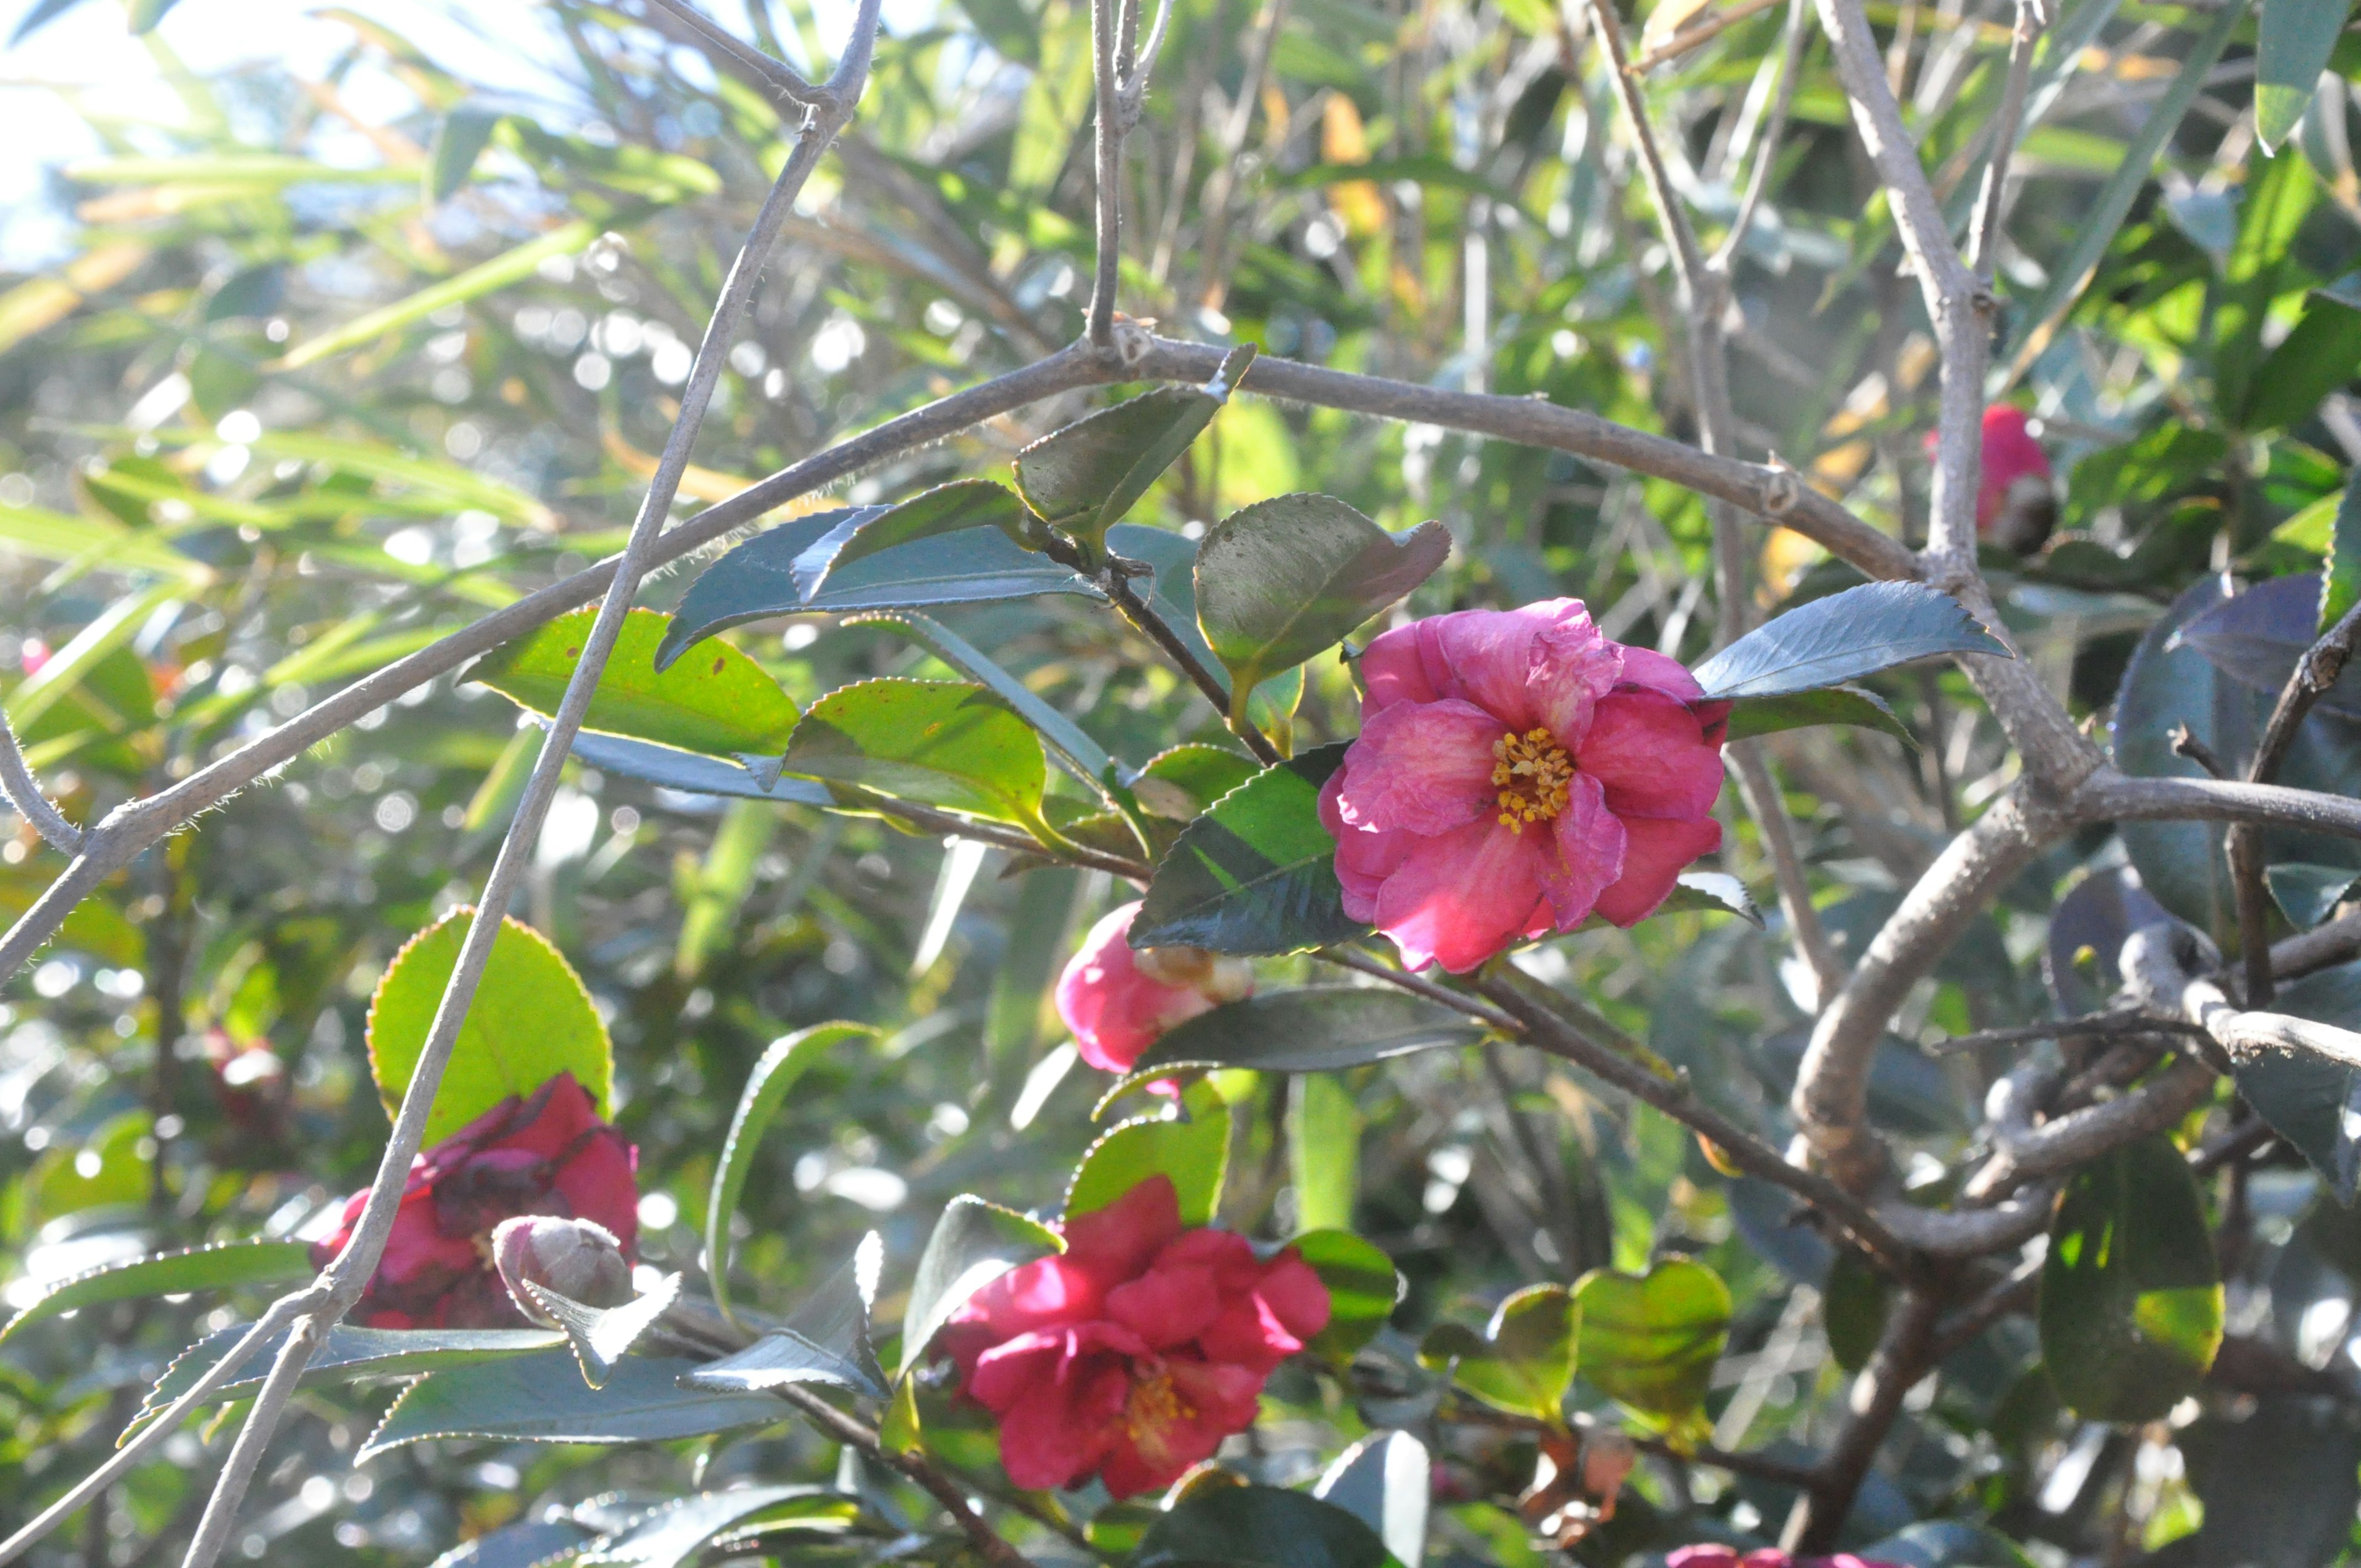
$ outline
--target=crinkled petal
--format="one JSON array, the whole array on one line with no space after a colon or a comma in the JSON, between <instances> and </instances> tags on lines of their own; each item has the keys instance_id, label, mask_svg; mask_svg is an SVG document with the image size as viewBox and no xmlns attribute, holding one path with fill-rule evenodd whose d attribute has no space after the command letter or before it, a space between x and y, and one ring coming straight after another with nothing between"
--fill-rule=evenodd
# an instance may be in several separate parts
<instances>
[{"instance_id":1,"label":"crinkled petal","mask_svg":"<svg viewBox=\"0 0 2361 1568\"><path fill-rule=\"evenodd\" d=\"M1203 1265L1175 1266L1160 1266L1116 1288L1107 1295L1107 1316L1135 1331L1153 1349L1160 1351L1175 1347L1197 1337L1219 1314L1222 1305L1212 1267Z\"/></svg>"},{"instance_id":2,"label":"crinkled petal","mask_svg":"<svg viewBox=\"0 0 2361 1568\"><path fill-rule=\"evenodd\" d=\"M1619 690L1599 703L1590 729L1574 756L1578 770L1604 784L1606 806L1620 817L1695 818L1709 813L1721 790L1724 773L1719 749L1706 742L1697 715L1686 704L1653 691Z\"/></svg>"},{"instance_id":3,"label":"crinkled petal","mask_svg":"<svg viewBox=\"0 0 2361 1568\"><path fill-rule=\"evenodd\" d=\"M1621 877L1598 896L1597 914L1618 926L1628 927L1653 913L1674 889L1680 872L1697 859L1720 848L1721 825L1710 816L1689 820L1635 817L1623 819L1627 840Z\"/></svg>"},{"instance_id":4,"label":"crinkled petal","mask_svg":"<svg viewBox=\"0 0 2361 1568\"><path fill-rule=\"evenodd\" d=\"M1376 920L1378 897L1384 880L1396 871L1418 839L1404 832L1380 832L1353 828L1343 822L1338 801L1345 779L1341 768L1325 783L1319 800L1321 820L1338 846L1334 863L1342 892L1341 904L1349 919L1368 922Z\"/></svg>"},{"instance_id":5,"label":"crinkled petal","mask_svg":"<svg viewBox=\"0 0 2361 1568\"><path fill-rule=\"evenodd\" d=\"M1045 1378L1027 1387L1001 1415L1000 1432L1003 1466L1014 1485L1027 1490L1057 1489L1078 1484L1101 1465L1120 1434L1129 1380L1121 1364L1111 1360L1064 1381Z\"/></svg>"},{"instance_id":6,"label":"crinkled petal","mask_svg":"<svg viewBox=\"0 0 2361 1568\"><path fill-rule=\"evenodd\" d=\"M1703 697L1703 690L1688 668L1674 658L1645 648L1629 646L1623 647L1620 684L1653 691L1680 701L1688 702Z\"/></svg>"},{"instance_id":7,"label":"crinkled petal","mask_svg":"<svg viewBox=\"0 0 2361 1568\"><path fill-rule=\"evenodd\" d=\"M1545 862L1543 883L1554 931L1570 931L1588 916L1602 892L1620 875L1626 854L1625 827L1606 806L1602 784L1594 775L1578 772L1569 784L1567 804L1546 828L1554 851Z\"/></svg>"},{"instance_id":8,"label":"crinkled petal","mask_svg":"<svg viewBox=\"0 0 2361 1568\"><path fill-rule=\"evenodd\" d=\"M1069 1222L1065 1227L1066 1258L1109 1287L1137 1276L1159 1250L1181 1233L1176 1190L1169 1176L1159 1174L1146 1179L1113 1203Z\"/></svg>"},{"instance_id":9,"label":"crinkled petal","mask_svg":"<svg viewBox=\"0 0 2361 1568\"><path fill-rule=\"evenodd\" d=\"M1607 640L1598 631L1579 601L1564 600L1552 602L1573 609L1537 634L1527 683L1535 722L1550 730L1565 746L1577 745L1588 730L1597 704L1616 686L1633 651Z\"/></svg>"},{"instance_id":10,"label":"crinkled petal","mask_svg":"<svg viewBox=\"0 0 2361 1568\"><path fill-rule=\"evenodd\" d=\"M1427 835L1440 834L1495 812L1497 790L1492 782L1497 746L1506 732L1501 722L1471 702L1448 699L1431 703L1398 703L1368 718L1358 739L1348 748L1341 773L1345 782L1338 798L1338 814L1345 826L1365 830L1407 830Z\"/></svg>"},{"instance_id":11,"label":"crinkled petal","mask_svg":"<svg viewBox=\"0 0 2361 1568\"><path fill-rule=\"evenodd\" d=\"M1454 973L1470 970L1511 944L1527 930L1543 898L1543 877L1554 852L1547 830L1536 826L1515 831L1495 820L1485 820L1432 838L1412 837L1409 851L1378 891L1375 924L1398 944L1405 965L1414 970L1437 959Z\"/></svg>"}]
</instances>

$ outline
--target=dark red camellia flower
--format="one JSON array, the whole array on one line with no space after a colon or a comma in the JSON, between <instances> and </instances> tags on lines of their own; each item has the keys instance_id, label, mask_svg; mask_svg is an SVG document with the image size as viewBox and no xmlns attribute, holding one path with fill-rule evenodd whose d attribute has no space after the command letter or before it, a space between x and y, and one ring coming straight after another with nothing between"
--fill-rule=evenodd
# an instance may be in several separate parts
<instances>
[{"instance_id":1,"label":"dark red camellia flower","mask_svg":"<svg viewBox=\"0 0 2361 1568\"><path fill-rule=\"evenodd\" d=\"M1741 1554L1736 1549L1720 1543L1705 1543L1679 1548L1666 1554L1666 1568L1898 1568L1895 1564L1862 1559L1850 1554L1797 1557L1777 1549L1761 1549Z\"/></svg>"},{"instance_id":2,"label":"dark red camellia flower","mask_svg":"<svg viewBox=\"0 0 2361 1568\"><path fill-rule=\"evenodd\" d=\"M353 1314L353 1321L381 1328L527 1326L494 1266L490 1237L502 1221L525 1214L590 1220L610 1233L627 1258L634 1255L636 1235L636 1150L598 1115L591 1098L570 1073L560 1073L527 1099L509 1098L414 1159L384 1255ZM349 1199L337 1231L313 1246L313 1265L323 1266L344 1248L358 1223L367 1197L365 1190Z\"/></svg>"},{"instance_id":3,"label":"dark red camellia flower","mask_svg":"<svg viewBox=\"0 0 2361 1568\"><path fill-rule=\"evenodd\" d=\"M2022 556L2038 551L2053 531L2058 514L2052 468L2043 447L2031 433L2029 416L2015 407L1998 403L1986 408L1982 420L1977 520L1980 537ZM1938 436L1930 431L1924 440L1930 457L1937 452Z\"/></svg>"},{"instance_id":4,"label":"dark red camellia flower","mask_svg":"<svg viewBox=\"0 0 2361 1568\"><path fill-rule=\"evenodd\" d=\"M1181 1226L1173 1183L1160 1174L1065 1227L1067 1252L1025 1265L986 1286L951 1319L941 1342L957 1365L961 1390L999 1418L1004 1468L1017 1486L1030 1490L1078 1486L1095 1474L1118 1498L1163 1488L1254 1420L1262 1387L1271 1371L1326 1326L1332 1310L1325 1285L1291 1248L1265 1262L1235 1232Z\"/></svg>"}]
</instances>

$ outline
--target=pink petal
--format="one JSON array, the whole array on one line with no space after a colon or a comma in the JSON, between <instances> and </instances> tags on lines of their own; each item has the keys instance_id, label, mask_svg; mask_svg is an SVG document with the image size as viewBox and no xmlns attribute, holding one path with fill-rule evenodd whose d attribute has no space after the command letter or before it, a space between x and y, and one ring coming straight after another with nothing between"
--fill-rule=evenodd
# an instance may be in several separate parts
<instances>
[{"instance_id":1,"label":"pink petal","mask_svg":"<svg viewBox=\"0 0 2361 1568\"><path fill-rule=\"evenodd\" d=\"M1003 1466L1014 1485L1029 1491L1060 1488L1077 1484L1096 1469L1120 1435L1129 1379L1121 1363L1113 1359L1066 1383L1046 1379L1027 1388L1002 1415L1000 1429Z\"/></svg>"},{"instance_id":2,"label":"pink petal","mask_svg":"<svg viewBox=\"0 0 2361 1568\"><path fill-rule=\"evenodd\" d=\"M1068 1248L1064 1256L1076 1266L1087 1269L1105 1288L1139 1275L1159 1250L1181 1233L1176 1190L1170 1178L1159 1173L1145 1179L1110 1205L1069 1221L1064 1229Z\"/></svg>"},{"instance_id":3,"label":"pink petal","mask_svg":"<svg viewBox=\"0 0 2361 1568\"><path fill-rule=\"evenodd\" d=\"M1710 811L1720 791L1724 774L1719 749L1706 743L1697 716L1684 703L1653 691L1619 690L1599 703L1591 728L1575 755L1581 773L1598 778L1605 787L1606 804L1620 817L1696 818Z\"/></svg>"},{"instance_id":4,"label":"pink petal","mask_svg":"<svg viewBox=\"0 0 2361 1568\"><path fill-rule=\"evenodd\" d=\"M1365 721L1397 702L1432 703L1441 696L1426 666L1420 631L1422 620L1383 632L1370 642L1357 663L1364 692L1363 717Z\"/></svg>"},{"instance_id":5,"label":"pink petal","mask_svg":"<svg viewBox=\"0 0 2361 1568\"><path fill-rule=\"evenodd\" d=\"M1106 1306L1108 1317L1135 1330L1152 1350L1167 1350L1196 1338L1219 1313L1221 1303L1210 1266L1159 1266L1109 1292Z\"/></svg>"},{"instance_id":6,"label":"pink petal","mask_svg":"<svg viewBox=\"0 0 2361 1568\"><path fill-rule=\"evenodd\" d=\"M1384 880L1395 872L1418 839L1412 835L1398 832L1378 832L1350 828L1342 821L1339 799L1345 777L1341 767L1324 784L1318 803L1323 825L1338 842L1335 867L1342 891L1342 906L1349 918L1368 923L1376 919L1378 896Z\"/></svg>"},{"instance_id":7,"label":"pink petal","mask_svg":"<svg viewBox=\"0 0 2361 1568\"><path fill-rule=\"evenodd\" d=\"M1628 927L1653 913L1673 890L1680 872L1697 859L1719 849L1721 841L1721 825L1710 816L1690 820L1634 817L1622 820L1628 839L1621 877L1598 895L1596 913L1618 926Z\"/></svg>"},{"instance_id":8,"label":"pink petal","mask_svg":"<svg viewBox=\"0 0 2361 1568\"><path fill-rule=\"evenodd\" d=\"M1703 690L1689 670L1678 661L1652 650L1628 646L1624 647L1621 683L1655 691L1682 701L1692 701L1703 696Z\"/></svg>"},{"instance_id":9,"label":"pink petal","mask_svg":"<svg viewBox=\"0 0 2361 1568\"><path fill-rule=\"evenodd\" d=\"M1428 835L1439 834L1495 812L1497 791L1491 781L1496 744L1506 733L1500 721L1470 702L1449 699L1429 703L1399 702L1368 718L1359 737L1346 751L1337 810L1343 824L1366 830L1407 830Z\"/></svg>"},{"instance_id":10,"label":"pink petal","mask_svg":"<svg viewBox=\"0 0 2361 1568\"><path fill-rule=\"evenodd\" d=\"M1484 820L1433 838L1413 838L1408 853L1379 890L1375 924L1398 944L1406 966L1414 970L1437 959L1455 974L1474 969L1522 937L1536 916L1546 862L1555 854L1548 833L1537 826L1515 832L1495 820Z\"/></svg>"},{"instance_id":11,"label":"pink petal","mask_svg":"<svg viewBox=\"0 0 2361 1568\"><path fill-rule=\"evenodd\" d=\"M1536 720L1569 747L1578 743L1588 729L1596 704L1616 686L1633 651L1609 641L1598 632L1579 601L1553 601L1572 607L1574 613L1538 633L1528 684Z\"/></svg>"},{"instance_id":12,"label":"pink petal","mask_svg":"<svg viewBox=\"0 0 2361 1568\"><path fill-rule=\"evenodd\" d=\"M1587 699L1613 685L1616 646L1599 637L1580 600L1562 599L1535 603L1510 611L1471 610L1430 617L1384 634L1373 642L1361 659L1365 721L1396 703L1460 698L1473 702L1517 730L1544 724L1565 736L1578 736Z\"/></svg>"},{"instance_id":13,"label":"pink petal","mask_svg":"<svg viewBox=\"0 0 2361 1568\"><path fill-rule=\"evenodd\" d=\"M1543 888L1548 899L1553 930L1570 931L1588 916L1600 894L1620 874L1626 857L1625 827L1607 806L1599 781L1587 773L1578 773L1570 784L1568 804L1548 826L1554 852L1545 868Z\"/></svg>"},{"instance_id":14,"label":"pink petal","mask_svg":"<svg viewBox=\"0 0 2361 1568\"><path fill-rule=\"evenodd\" d=\"M1290 1249L1268 1266L1257 1292L1294 1336L1307 1341L1325 1329L1332 1316L1332 1299L1327 1287L1313 1269Z\"/></svg>"}]
</instances>

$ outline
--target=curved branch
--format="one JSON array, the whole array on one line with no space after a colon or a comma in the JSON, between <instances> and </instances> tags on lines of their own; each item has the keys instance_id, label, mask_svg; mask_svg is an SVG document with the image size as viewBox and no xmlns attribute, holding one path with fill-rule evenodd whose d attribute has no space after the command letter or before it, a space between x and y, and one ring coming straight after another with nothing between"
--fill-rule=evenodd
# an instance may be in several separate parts
<instances>
[{"instance_id":1,"label":"curved branch","mask_svg":"<svg viewBox=\"0 0 2361 1568\"><path fill-rule=\"evenodd\" d=\"M2160 923L2136 931L2124 946L2120 965L2127 986L2148 1005L2178 1012L2202 1026L2234 1060L2250 1060L2267 1053L2310 1053L2349 1067L2361 1067L2361 1034L2319 1022L2270 1012L2242 1010L2233 1005L2212 972L2219 968L2221 955L2207 938L2186 925Z\"/></svg>"},{"instance_id":2,"label":"curved branch","mask_svg":"<svg viewBox=\"0 0 2361 1568\"><path fill-rule=\"evenodd\" d=\"M41 838L60 852L75 856L82 851L85 834L68 820L44 793L21 751L16 735L4 712L0 714L0 789L13 806L32 824Z\"/></svg>"}]
</instances>

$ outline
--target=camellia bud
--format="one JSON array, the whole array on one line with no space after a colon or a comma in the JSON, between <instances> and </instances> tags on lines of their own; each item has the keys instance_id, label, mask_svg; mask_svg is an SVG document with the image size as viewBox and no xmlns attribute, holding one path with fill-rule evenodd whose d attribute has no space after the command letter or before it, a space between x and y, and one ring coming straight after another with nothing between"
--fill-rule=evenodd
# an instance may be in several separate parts
<instances>
[{"instance_id":1,"label":"camellia bud","mask_svg":"<svg viewBox=\"0 0 2361 1568\"><path fill-rule=\"evenodd\" d=\"M547 1216L522 1216L503 1221L491 1234L494 1263L515 1304L531 1320L544 1326L559 1327L523 1288L527 1282L595 1308L626 1305L633 1297L631 1269L615 1235L591 1221Z\"/></svg>"}]
</instances>

